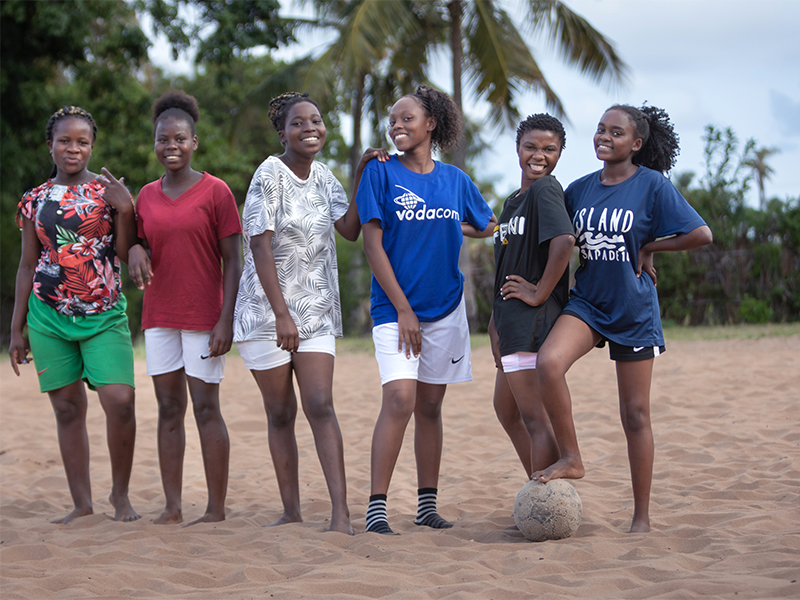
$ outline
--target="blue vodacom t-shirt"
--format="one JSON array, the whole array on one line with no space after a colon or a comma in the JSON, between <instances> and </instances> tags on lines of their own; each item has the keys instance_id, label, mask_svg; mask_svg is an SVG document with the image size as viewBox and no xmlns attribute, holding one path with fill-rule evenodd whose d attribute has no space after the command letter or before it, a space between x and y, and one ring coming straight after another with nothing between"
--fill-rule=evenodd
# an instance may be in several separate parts
<instances>
[{"instance_id":1,"label":"blue vodacom t-shirt","mask_svg":"<svg viewBox=\"0 0 800 600\"><path fill-rule=\"evenodd\" d=\"M460 222L465 221L480 230L485 230L493 213L469 177L458 168L436 161L433 171L426 174L415 173L406 168L395 153L385 164L375 159L368 162L363 171L356 198L360 220L363 224L377 218L383 231L383 246L398 282L420 322L432 322L442 319L456 309L461 300L463 289L463 275L458 268L458 259L463 237ZM373 275L371 289L371 315L374 326L397 321L397 311Z\"/></svg>"},{"instance_id":2,"label":"blue vodacom t-shirt","mask_svg":"<svg viewBox=\"0 0 800 600\"><path fill-rule=\"evenodd\" d=\"M649 275L643 271L640 278L635 277L639 248L661 237L687 233L706 224L663 174L640 165L635 174L623 183L612 185L601 184L599 170L573 182L565 191L565 200L576 234L582 265L575 274L575 285L565 310L574 313L607 339L625 346L660 346L664 344L656 287Z\"/></svg>"}]
</instances>

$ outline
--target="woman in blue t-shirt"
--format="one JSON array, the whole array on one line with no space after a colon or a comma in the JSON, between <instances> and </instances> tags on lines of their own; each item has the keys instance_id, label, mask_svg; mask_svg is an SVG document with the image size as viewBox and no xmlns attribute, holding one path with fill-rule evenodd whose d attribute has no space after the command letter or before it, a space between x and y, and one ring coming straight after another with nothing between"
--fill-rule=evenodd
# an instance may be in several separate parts
<instances>
[{"instance_id":1,"label":"woman in blue t-shirt","mask_svg":"<svg viewBox=\"0 0 800 600\"><path fill-rule=\"evenodd\" d=\"M584 472L571 413L571 400L565 374L575 361L595 347L609 343L611 360L616 361L621 419L627 440L634 497L634 512L630 532L649 532L649 503L654 453L649 400L654 357L665 351L656 288L656 271L653 265L653 253L694 249L711 243L713 235L702 219L663 174L673 166L678 153L678 139L665 111L648 105L639 109L624 105L614 105L602 117L593 138L597 157L604 162L603 168L572 183L564 194L579 246L581 265L575 275L576 281L570 300L539 351L537 369L541 396L554 429L562 457L546 469L533 473L532 479L545 482L555 478L582 478Z\"/></svg>"},{"instance_id":2,"label":"woman in blue t-shirt","mask_svg":"<svg viewBox=\"0 0 800 600\"><path fill-rule=\"evenodd\" d=\"M401 155L380 155L364 167L356 198L363 229L365 254L372 269L371 308L374 341L383 390L382 407L373 433L371 465L371 493L366 526L366 531L392 535L387 519L386 495L408 422L414 414L418 485L418 510L415 524L437 528L453 527L438 515L436 504L442 441L441 407L447 384L471 380L468 331L463 294L463 277L457 265L463 236L490 237L496 220L471 179L458 168L433 160L432 150L448 150L456 145L461 125L460 111L446 94L421 85L414 94L402 98L391 108L388 133Z\"/></svg>"}]
</instances>

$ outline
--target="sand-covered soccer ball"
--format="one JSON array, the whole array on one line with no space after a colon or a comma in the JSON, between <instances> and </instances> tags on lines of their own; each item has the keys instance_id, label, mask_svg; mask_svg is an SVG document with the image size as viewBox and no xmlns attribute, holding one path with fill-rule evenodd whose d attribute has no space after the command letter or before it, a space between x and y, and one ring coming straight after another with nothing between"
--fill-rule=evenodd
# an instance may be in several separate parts
<instances>
[{"instance_id":1,"label":"sand-covered soccer ball","mask_svg":"<svg viewBox=\"0 0 800 600\"><path fill-rule=\"evenodd\" d=\"M575 488L564 479L555 479L545 483L530 481L523 486L516 498L514 508L514 517L516 525L526 538L532 541L540 541L560 539L573 535L580 525L582 517L582 502Z\"/></svg>"}]
</instances>

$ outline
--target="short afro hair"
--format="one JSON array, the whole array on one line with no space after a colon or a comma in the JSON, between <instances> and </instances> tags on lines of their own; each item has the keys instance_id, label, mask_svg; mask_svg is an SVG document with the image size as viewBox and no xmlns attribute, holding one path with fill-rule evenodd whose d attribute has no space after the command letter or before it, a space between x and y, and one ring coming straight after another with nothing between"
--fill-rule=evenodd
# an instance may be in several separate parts
<instances>
[{"instance_id":1,"label":"short afro hair","mask_svg":"<svg viewBox=\"0 0 800 600\"><path fill-rule=\"evenodd\" d=\"M519 148L520 141L524 135L530 131L536 130L553 132L559 138L562 152L566 146L566 134L562 123L556 118L546 113L538 113L529 116L519 123L516 133L516 144Z\"/></svg>"}]
</instances>

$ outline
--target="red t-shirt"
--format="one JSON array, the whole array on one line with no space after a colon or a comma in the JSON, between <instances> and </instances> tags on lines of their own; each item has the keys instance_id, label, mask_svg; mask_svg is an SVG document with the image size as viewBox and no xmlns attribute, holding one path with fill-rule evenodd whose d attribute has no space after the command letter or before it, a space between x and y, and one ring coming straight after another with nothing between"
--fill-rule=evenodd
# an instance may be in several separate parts
<instances>
[{"instance_id":1,"label":"red t-shirt","mask_svg":"<svg viewBox=\"0 0 800 600\"><path fill-rule=\"evenodd\" d=\"M151 250L153 278L145 290L142 320L142 329L157 327L203 331L209 331L215 326L220 316L223 298L221 257L218 240L242 232L236 201L226 183L205 172L201 180L174 201L162 192L160 179L143 186L136 203L138 236L147 241Z\"/></svg>"}]
</instances>

